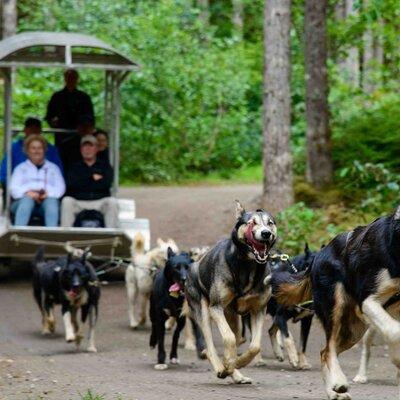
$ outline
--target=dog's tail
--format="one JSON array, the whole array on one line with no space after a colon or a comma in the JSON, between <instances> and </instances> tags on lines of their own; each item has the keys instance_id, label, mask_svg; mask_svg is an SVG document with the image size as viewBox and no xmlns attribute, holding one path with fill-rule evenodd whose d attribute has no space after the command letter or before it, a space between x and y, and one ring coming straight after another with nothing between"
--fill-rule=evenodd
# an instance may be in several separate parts
<instances>
[{"instance_id":1,"label":"dog's tail","mask_svg":"<svg viewBox=\"0 0 400 400\"><path fill-rule=\"evenodd\" d=\"M295 274L284 271L280 271L272 274L271 284L272 286L273 294L279 304L286 306L296 305L313 299L312 298L311 268L310 267L303 271Z\"/></svg>"},{"instance_id":2,"label":"dog's tail","mask_svg":"<svg viewBox=\"0 0 400 400\"><path fill-rule=\"evenodd\" d=\"M45 252L45 248L44 246L40 246L37 251L34 258L32 265L33 269L37 269L38 265L41 263L45 262L45 258L44 256Z\"/></svg>"},{"instance_id":3,"label":"dog's tail","mask_svg":"<svg viewBox=\"0 0 400 400\"><path fill-rule=\"evenodd\" d=\"M140 233L137 233L134 238L132 246L132 255L139 254L144 254L145 250L145 240L144 236Z\"/></svg>"}]
</instances>

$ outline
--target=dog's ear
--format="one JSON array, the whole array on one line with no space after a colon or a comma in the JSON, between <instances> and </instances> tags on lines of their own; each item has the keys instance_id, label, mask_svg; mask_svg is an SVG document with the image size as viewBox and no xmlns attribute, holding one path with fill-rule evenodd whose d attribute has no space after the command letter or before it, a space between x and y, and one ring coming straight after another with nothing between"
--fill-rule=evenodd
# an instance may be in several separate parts
<instances>
[{"instance_id":1,"label":"dog's ear","mask_svg":"<svg viewBox=\"0 0 400 400\"><path fill-rule=\"evenodd\" d=\"M157 245L160 247L162 247L165 242L161 239L163 238L158 238L157 241Z\"/></svg>"},{"instance_id":2,"label":"dog's ear","mask_svg":"<svg viewBox=\"0 0 400 400\"><path fill-rule=\"evenodd\" d=\"M308 242L305 243L304 252L307 257L311 252L309 248Z\"/></svg>"},{"instance_id":3,"label":"dog's ear","mask_svg":"<svg viewBox=\"0 0 400 400\"><path fill-rule=\"evenodd\" d=\"M235 207L236 218L239 219L244 215L245 211L245 210L241 203L237 200L235 200L235 204L236 208Z\"/></svg>"},{"instance_id":4,"label":"dog's ear","mask_svg":"<svg viewBox=\"0 0 400 400\"><path fill-rule=\"evenodd\" d=\"M167 254L168 259L174 256L175 256L175 255L174 251L170 248L172 247L168 247Z\"/></svg>"}]
</instances>

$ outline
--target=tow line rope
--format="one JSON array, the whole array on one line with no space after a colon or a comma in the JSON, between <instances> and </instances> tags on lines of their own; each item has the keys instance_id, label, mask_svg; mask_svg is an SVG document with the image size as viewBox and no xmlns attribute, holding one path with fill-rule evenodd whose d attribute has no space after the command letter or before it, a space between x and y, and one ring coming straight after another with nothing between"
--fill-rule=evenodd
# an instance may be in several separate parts
<instances>
[{"instance_id":1,"label":"tow line rope","mask_svg":"<svg viewBox=\"0 0 400 400\"><path fill-rule=\"evenodd\" d=\"M53 241L49 241L38 239L27 238L14 233L9 239L17 244L17 245L21 243L24 244L47 245L52 246L56 246L64 248L68 245L78 247L82 247L90 245L91 246L98 246L102 245L109 244L114 247L120 246L121 242L120 237L99 239L87 240L82 240L62 242Z\"/></svg>"}]
</instances>

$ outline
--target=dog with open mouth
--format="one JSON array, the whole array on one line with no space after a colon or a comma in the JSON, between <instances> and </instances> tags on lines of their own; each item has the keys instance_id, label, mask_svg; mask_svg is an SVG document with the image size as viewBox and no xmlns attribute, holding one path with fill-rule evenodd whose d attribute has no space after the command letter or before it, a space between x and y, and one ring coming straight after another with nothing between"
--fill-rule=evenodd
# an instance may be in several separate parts
<instances>
[{"instance_id":1,"label":"dog with open mouth","mask_svg":"<svg viewBox=\"0 0 400 400\"><path fill-rule=\"evenodd\" d=\"M277 238L277 228L273 216L266 211L260 209L253 212L246 212L241 204L236 200L236 222L230 238L220 241L204 255L198 263L194 263L189 272L186 287L186 294L192 317L196 320L202 330L206 344L207 356L219 378L231 377L236 384L251 383L251 379L243 376L239 369L248 365L260 351L260 344L267 303L271 295L271 289L269 283L270 269L267 262L269 253ZM241 355L237 356L237 348L242 338L240 315L250 314L252 339L248 350ZM211 328L211 321L215 322L223 339L224 347L224 361L219 358L213 340Z\"/></svg>"},{"instance_id":2,"label":"dog with open mouth","mask_svg":"<svg viewBox=\"0 0 400 400\"><path fill-rule=\"evenodd\" d=\"M33 287L35 299L42 314L43 334L50 334L55 332L54 306L60 304L65 328L65 337L67 342L75 342L78 350L83 336L78 321L78 311L81 310L81 320L83 325L89 318L89 337L88 352L97 352L95 344L94 331L98 314L98 304L100 296L99 281L93 267L87 260L87 251L79 259L70 255L47 261L44 258L44 249L40 248L37 253L33 265Z\"/></svg>"},{"instance_id":3,"label":"dog with open mouth","mask_svg":"<svg viewBox=\"0 0 400 400\"><path fill-rule=\"evenodd\" d=\"M158 344L158 350L157 363L154 368L158 370L163 370L169 368L165 361L166 355L164 346L165 328L165 323L169 317L173 317L176 321L176 327L173 336L170 358L170 364L179 364L177 352L178 343L180 334L185 325L186 319L182 312L185 300L185 282L193 261L187 252L176 253L170 248L168 248L168 258L164 269L158 272L155 277L154 284L154 288L150 298L150 317L152 324L152 328L150 340L150 346L154 347ZM196 324L192 321L198 355L201 359L204 346L201 333Z\"/></svg>"}]
</instances>

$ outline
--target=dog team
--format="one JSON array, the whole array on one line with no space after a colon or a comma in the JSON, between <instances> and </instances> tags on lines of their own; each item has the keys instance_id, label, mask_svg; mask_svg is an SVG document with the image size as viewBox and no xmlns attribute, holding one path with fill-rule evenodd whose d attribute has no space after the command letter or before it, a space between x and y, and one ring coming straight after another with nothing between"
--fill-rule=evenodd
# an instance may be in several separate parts
<instances>
[{"instance_id":1,"label":"dog team","mask_svg":"<svg viewBox=\"0 0 400 400\"><path fill-rule=\"evenodd\" d=\"M126 269L126 283L130 326L134 329L144 324L149 309L151 324L150 347L158 347L156 370L168 369L164 342L166 330L174 329L168 363L176 365L179 361L177 351L180 334L185 328L185 347L197 351L198 358L208 358L218 378L230 377L237 384L251 383L251 379L240 371L254 359L259 365L264 364L260 352L266 313L272 316L273 323L269 331L273 352L280 361L284 360L283 349L287 352L290 364L296 369L310 369L305 353L314 312L322 325L326 339L326 346L321 352L322 373L328 399L345 400L351 399L346 378L338 361L338 355L356 344L364 337L360 367L354 382L367 382L367 366L373 337L378 333L388 346L391 361L398 369L398 378L400 382L400 325L398 321L400 301L400 205L393 214L377 219L370 224L339 235L317 252L310 251L307 244L304 253L291 259L275 250L278 229L273 216L265 210L248 211L236 200L236 218L230 237L220 241L213 248L195 248L188 252L181 252L172 238L165 242L159 238L156 248L145 252L143 238L139 233L134 239L131 264ZM69 255L54 261L44 261L43 249L39 249L34 264L33 286L35 298L42 314L44 334L55 332L53 305L61 304L66 340L81 345L82 331L78 321L78 309L82 324L89 320L89 340L88 351L95 352L94 330L97 317L100 292L100 283L86 251L74 256ZM301 324L300 350L298 351L287 324L290 319ZM222 338L223 352L222 359L215 346L212 327L214 323ZM250 336L248 349L238 355L238 347L246 341L246 331Z\"/></svg>"}]
</instances>

